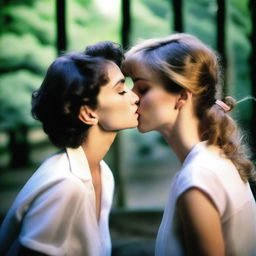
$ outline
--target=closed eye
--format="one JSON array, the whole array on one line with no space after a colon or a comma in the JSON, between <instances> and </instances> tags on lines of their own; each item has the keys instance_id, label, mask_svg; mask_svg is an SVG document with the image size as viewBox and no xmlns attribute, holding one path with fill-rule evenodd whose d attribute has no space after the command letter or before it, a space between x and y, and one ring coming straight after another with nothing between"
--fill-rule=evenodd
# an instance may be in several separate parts
<instances>
[{"instance_id":1,"label":"closed eye","mask_svg":"<svg viewBox=\"0 0 256 256\"><path fill-rule=\"evenodd\" d=\"M149 89L148 87L141 87L137 89L138 93L142 95L146 93Z\"/></svg>"},{"instance_id":2,"label":"closed eye","mask_svg":"<svg viewBox=\"0 0 256 256\"><path fill-rule=\"evenodd\" d=\"M119 92L120 95L123 95L128 92L124 90L124 91Z\"/></svg>"},{"instance_id":3,"label":"closed eye","mask_svg":"<svg viewBox=\"0 0 256 256\"><path fill-rule=\"evenodd\" d=\"M150 88L151 87L147 85L147 79L139 77L135 77L133 80L134 84L133 91L138 94L141 95L145 94Z\"/></svg>"}]
</instances>

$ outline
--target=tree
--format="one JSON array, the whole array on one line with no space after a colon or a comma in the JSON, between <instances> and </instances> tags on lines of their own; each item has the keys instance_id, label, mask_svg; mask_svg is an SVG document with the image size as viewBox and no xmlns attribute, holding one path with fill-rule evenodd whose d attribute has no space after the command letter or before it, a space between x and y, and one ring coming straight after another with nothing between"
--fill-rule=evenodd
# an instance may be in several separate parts
<instances>
[{"instance_id":1,"label":"tree","mask_svg":"<svg viewBox=\"0 0 256 256\"><path fill-rule=\"evenodd\" d=\"M8 148L11 156L10 165L13 167L19 167L28 165L29 161L29 145L27 137L29 127L36 125L30 115L30 104L32 91L39 87L44 73L50 61L54 55L53 49L51 45L53 41L51 36L52 32L49 21L50 15L39 1L30 1L26 0L21 5L19 1L6 1L1 11L2 17L5 17L5 24L1 27L0 42L0 130L8 132L9 140Z\"/></svg>"}]
</instances>

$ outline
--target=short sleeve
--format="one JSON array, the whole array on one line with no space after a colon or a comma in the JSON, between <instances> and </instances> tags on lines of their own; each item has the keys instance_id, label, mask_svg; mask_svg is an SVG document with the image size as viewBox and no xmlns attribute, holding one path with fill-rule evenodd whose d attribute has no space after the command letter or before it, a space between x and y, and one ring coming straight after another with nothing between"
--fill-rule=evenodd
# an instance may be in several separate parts
<instances>
[{"instance_id":1,"label":"short sleeve","mask_svg":"<svg viewBox=\"0 0 256 256\"><path fill-rule=\"evenodd\" d=\"M177 184L176 188L177 198L178 198L186 191L192 188L196 188L200 190L208 196L212 201L215 205L221 216L223 216L226 206L227 200L227 196L225 192L224 188L218 176L210 169L198 166L187 166L187 169L182 170L177 180Z\"/></svg>"},{"instance_id":2,"label":"short sleeve","mask_svg":"<svg viewBox=\"0 0 256 256\"><path fill-rule=\"evenodd\" d=\"M51 255L64 255L64 247L65 241L68 237L68 234L73 221L76 217L82 197L83 193L81 184L71 179L65 179L48 188L39 194L32 203L24 217L20 237L20 241L23 246Z\"/></svg>"}]
</instances>

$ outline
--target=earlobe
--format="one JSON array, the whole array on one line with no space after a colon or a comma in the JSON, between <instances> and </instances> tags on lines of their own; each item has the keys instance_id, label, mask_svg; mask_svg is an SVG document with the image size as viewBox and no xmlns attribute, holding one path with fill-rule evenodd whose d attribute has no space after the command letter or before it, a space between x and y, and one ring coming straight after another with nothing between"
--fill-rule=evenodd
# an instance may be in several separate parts
<instances>
[{"instance_id":1,"label":"earlobe","mask_svg":"<svg viewBox=\"0 0 256 256\"><path fill-rule=\"evenodd\" d=\"M180 101L178 101L175 105L175 110L176 110L180 109L183 105L184 104Z\"/></svg>"},{"instance_id":2,"label":"earlobe","mask_svg":"<svg viewBox=\"0 0 256 256\"><path fill-rule=\"evenodd\" d=\"M80 109L80 111L78 117L80 120L81 121L86 124L91 125L96 125L98 123L98 119L96 114L95 111L90 108L91 107L86 106L82 106Z\"/></svg>"}]
</instances>

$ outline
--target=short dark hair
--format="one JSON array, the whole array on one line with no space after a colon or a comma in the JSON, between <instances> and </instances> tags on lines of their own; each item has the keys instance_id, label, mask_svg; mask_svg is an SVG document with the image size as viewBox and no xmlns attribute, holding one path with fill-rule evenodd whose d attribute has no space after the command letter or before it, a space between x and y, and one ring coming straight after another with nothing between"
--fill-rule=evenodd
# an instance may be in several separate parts
<instances>
[{"instance_id":1,"label":"short dark hair","mask_svg":"<svg viewBox=\"0 0 256 256\"><path fill-rule=\"evenodd\" d=\"M109 80L106 67L111 60L120 67L123 59L123 53L119 45L111 42L104 41L87 47L83 53L79 52L68 53L56 59L49 67L43 82L39 89L33 92L32 97L32 108L31 113L34 118L42 122L44 130L53 144L58 147L70 147L75 148L81 145L85 138L90 125L83 123L78 117L81 106L86 105L94 109L97 107L97 97L101 86L106 84Z\"/></svg>"},{"instance_id":2,"label":"short dark hair","mask_svg":"<svg viewBox=\"0 0 256 256\"><path fill-rule=\"evenodd\" d=\"M103 41L96 44L90 45L86 47L84 53L87 55L97 57L102 57L107 60L113 61L117 66L121 68L122 63L124 59L124 55L120 45L119 44L108 41Z\"/></svg>"}]
</instances>

